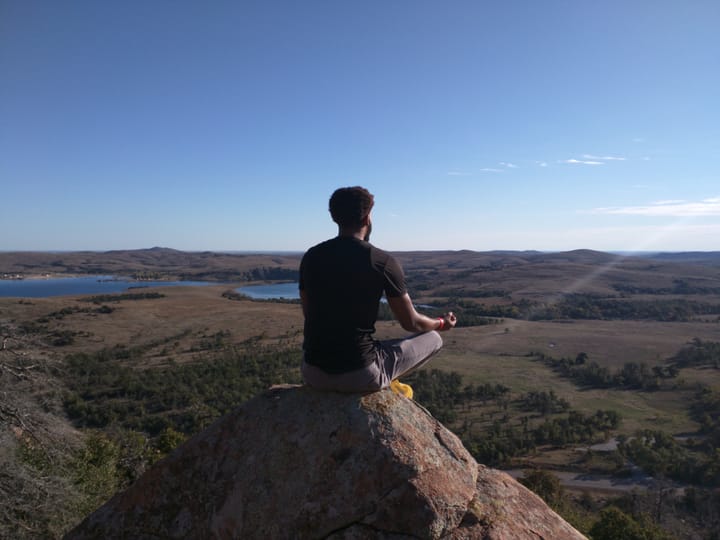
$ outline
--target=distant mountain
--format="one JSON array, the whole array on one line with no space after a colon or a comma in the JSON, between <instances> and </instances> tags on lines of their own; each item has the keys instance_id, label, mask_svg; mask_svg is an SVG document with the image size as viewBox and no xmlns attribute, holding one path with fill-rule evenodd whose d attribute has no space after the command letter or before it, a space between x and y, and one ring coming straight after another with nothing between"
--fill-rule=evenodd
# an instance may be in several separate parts
<instances>
[{"instance_id":1,"label":"distant mountain","mask_svg":"<svg viewBox=\"0 0 720 540\"><path fill-rule=\"evenodd\" d=\"M720 264L720 251L700 252L695 251L691 252L664 252L641 255L637 255L639 256L655 260L679 262L698 262L715 263Z\"/></svg>"},{"instance_id":2,"label":"distant mountain","mask_svg":"<svg viewBox=\"0 0 720 540\"><path fill-rule=\"evenodd\" d=\"M564 252L544 253L537 253L533 255L533 262L537 262L541 261L548 262L567 262L587 264L604 264L616 261L622 257L620 255L587 249L578 249Z\"/></svg>"},{"instance_id":3,"label":"distant mountain","mask_svg":"<svg viewBox=\"0 0 720 540\"><path fill-rule=\"evenodd\" d=\"M139 276L147 278L229 281L257 279L296 279L300 256L264 254L245 255L214 252L186 252L168 248L154 247L149 249L127 250L114 250L103 252L10 252L0 253L0 273L39 274L85 274Z\"/></svg>"},{"instance_id":4,"label":"distant mountain","mask_svg":"<svg viewBox=\"0 0 720 540\"><path fill-rule=\"evenodd\" d=\"M720 252L650 253L620 254L584 249L563 252L514 251L502 250L481 252L461 250L395 252L415 290L428 291L435 289L451 294L458 294L447 288L450 281L457 291L494 292L532 298L571 291L613 296L620 289L637 291L641 290L670 291L675 290L677 280L681 280L695 291L720 290ZM95 252L0 252L0 274L41 275L103 275L128 276L138 279L194 280L224 282L275 280L297 280L301 253L290 254L266 253L245 254L221 252L186 252L164 247L155 247L148 249Z\"/></svg>"}]
</instances>

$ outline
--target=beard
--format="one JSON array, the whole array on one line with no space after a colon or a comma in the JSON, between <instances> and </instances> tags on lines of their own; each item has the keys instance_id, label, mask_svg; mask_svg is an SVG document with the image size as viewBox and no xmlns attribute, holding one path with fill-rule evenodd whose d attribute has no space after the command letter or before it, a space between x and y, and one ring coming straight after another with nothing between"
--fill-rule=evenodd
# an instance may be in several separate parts
<instances>
[{"instance_id":1,"label":"beard","mask_svg":"<svg viewBox=\"0 0 720 540\"><path fill-rule=\"evenodd\" d=\"M363 239L365 242L369 242L371 233L372 231L372 224L371 221L368 225L366 233Z\"/></svg>"}]
</instances>

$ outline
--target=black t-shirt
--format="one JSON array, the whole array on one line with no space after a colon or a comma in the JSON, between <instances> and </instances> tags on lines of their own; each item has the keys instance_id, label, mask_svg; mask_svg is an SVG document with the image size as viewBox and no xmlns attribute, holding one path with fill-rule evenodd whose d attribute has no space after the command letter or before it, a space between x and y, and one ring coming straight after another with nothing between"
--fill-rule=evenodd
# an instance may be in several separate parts
<instances>
[{"instance_id":1,"label":"black t-shirt","mask_svg":"<svg viewBox=\"0 0 720 540\"><path fill-rule=\"evenodd\" d=\"M305 361L322 369L328 373L344 373L365 367L375 360L374 343L373 338L380 300L384 292L387 298L402 296L406 291L405 279L401 266L390 254L354 237L337 237L310 248L301 260L299 286L307 298L303 348Z\"/></svg>"}]
</instances>

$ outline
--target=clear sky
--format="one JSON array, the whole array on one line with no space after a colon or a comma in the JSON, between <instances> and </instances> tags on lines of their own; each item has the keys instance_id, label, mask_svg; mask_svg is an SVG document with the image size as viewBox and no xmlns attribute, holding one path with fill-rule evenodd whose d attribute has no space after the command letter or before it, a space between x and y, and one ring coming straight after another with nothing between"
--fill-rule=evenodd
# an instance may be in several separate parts
<instances>
[{"instance_id":1,"label":"clear sky","mask_svg":"<svg viewBox=\"0 0 720 540\"><path fill-rule=\"evenodd\" d=\"M250 1L122 0L0 0L0 250L94 250L169 247L184 250L302 250L337 233L327 213L327 199L336 186L363 185L376 195L373 243L388 250L490 249L720 250L720 3L716 0L488 0Z\"/></svg>"}]
</instances>

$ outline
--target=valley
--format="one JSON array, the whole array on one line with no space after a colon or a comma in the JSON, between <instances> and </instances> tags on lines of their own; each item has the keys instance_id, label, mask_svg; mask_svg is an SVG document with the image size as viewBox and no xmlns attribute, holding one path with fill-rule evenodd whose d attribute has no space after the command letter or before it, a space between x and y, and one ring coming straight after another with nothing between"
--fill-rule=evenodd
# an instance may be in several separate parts
<instances>
[{"instance_id":1,"label":"valley","mask_svg":"<svg viewBox=\"0 0 720 540\"><path fill-rule=\"evenodd\" d=\"M418 401L456 432L480 462L507 469L542 469L570 478L582 474L619 478L630 473L641 450L659 455L648 474L658 480L638 499L652 505L661 492L679 483L711 494L720 484L720 473L707 450L718 433L720 421L715 410L697 411L720 392L720 370L712 355L696 361L681 360L680 351L711 351L720 340L720 257L626 257L587 251L554 254L503 252L422 252L397 254L404 266L413 300L434 310L454 309L462 325L444 335L445 347L423 372L409 377ZM298 302L254 301L232 293L234 287L267 281L295 279L300 255L238 255L146 250L106 254L0 254L0 273L130 275L218 282L204 287L156 287L97 297L88 295L41 298L0 298L0 386L2 390L1 490L14 501L2 514L2 532L36 529L55 536L186 437L255 392L277 382L298 382L303 319ZM599 507L614 494L606 489L572 487L566 479L567 496L562 503L576 528L590 527L593 512L571 502L586 496ZM668 503L657 526L674 534L704 534L708 514L677 511L682 502ZM44 489L63 514L48 508L42 518L27 515L32 494ZM631 446L639 433L668 435L664 448ZM695 480L681 480L667 459L695 464ZM404 333L393 320L378 320L377 338L395 337ZM588 447L614 438L623 441L622 451L591 451ZM77 455L105 456L105 477ZM81 495L68 499L68 480L72 478ZM568 421L574 417L586 426L583 431Z\"/></svg>"}]
</instances>

